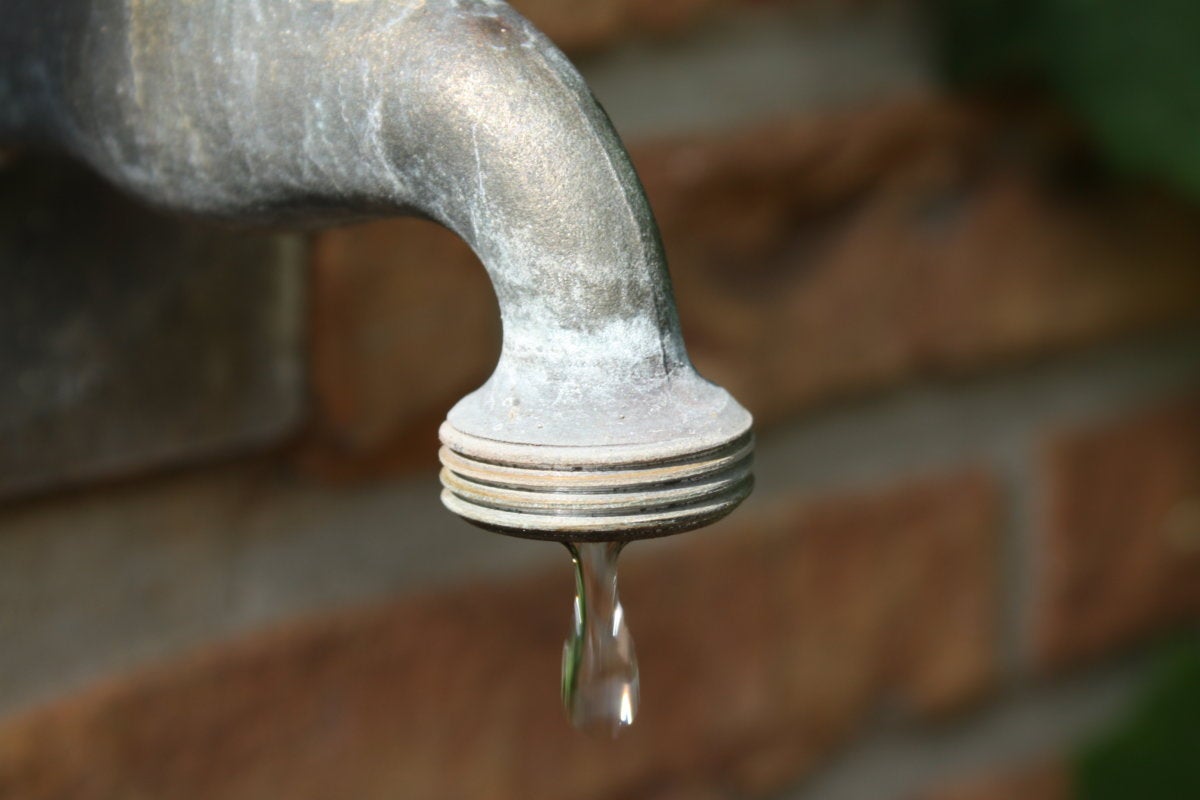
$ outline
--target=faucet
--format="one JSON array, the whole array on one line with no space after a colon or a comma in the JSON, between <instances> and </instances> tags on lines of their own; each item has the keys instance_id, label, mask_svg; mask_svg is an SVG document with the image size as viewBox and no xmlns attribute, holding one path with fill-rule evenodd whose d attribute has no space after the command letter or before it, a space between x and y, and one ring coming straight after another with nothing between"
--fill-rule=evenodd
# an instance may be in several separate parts
<instances>
[{"instance_id":1,"label":"faucet","mask_svg":"<svg viewBox=\"0 0 1200 800\"><path fill-rule=\"evenodd\" d=\"M415 215L438 222L463 237L482 261L496 291L503 327L502 352L492 377L452 408L440 430L444 504L478 526L508 534L568 542L625 541L695 529L728 514L752 490L752 417L727 392L697 375L685 350L658 230L633 167L607 116L567 59L523 17L499 0L24 0L2 0L5 22L0 32L0 144L58 149L80 160L126 191L166 209L237 222L312 225L390 215Z\"/></svg>"}]
</instances>

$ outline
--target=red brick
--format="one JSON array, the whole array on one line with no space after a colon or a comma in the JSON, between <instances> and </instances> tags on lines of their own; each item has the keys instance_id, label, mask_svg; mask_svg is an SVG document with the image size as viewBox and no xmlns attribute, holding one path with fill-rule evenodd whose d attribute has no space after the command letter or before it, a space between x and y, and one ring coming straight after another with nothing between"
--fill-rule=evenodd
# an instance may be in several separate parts
<instances>
[{"instance_id":1,"label":"red brick","mask_svg":"<svg viewBox=\"0 0 1200 800\"><path fill-rule=\"evenodd\" d=\"M843 496L751 517L721 534L693 535L666 549L631 547L622 592L639 647L643 685L642 714L629 735L613 743L589 739L568 730L557 699L559 651L569 617L570 578L566 560L555 574L519 582L441 591L266 634L133 675L0 726L0 799L40 800L169 797L173 800L372 798L718 798L776 791L808 770L849 735L879 701L923 714L943 712L975 698L991 681L998 599L994 565L996 493L988 478L967 472L875 493Z\"/></svg>"},{"instance_id":2,"label":"red brick","mask_svg":"<svg viewBox=\"0 0 1200 800\"><path fill-rule=\"evenodd\" d=\"M701 372L730 389L766 426L830 399L922 376L976 371L1001 362L1056 352L1176 321L1200 318L1200 216L1193 209L1128 188L1104 186L1071 195L1045 175L1075 145L1037 117L1020 124L988 111L940 100L917 100L884 108L781 123L736 135L637 146L633 152L664 234L688 344ZM474 258L446 232L417 223L396 222L326 232L317 237L313 378L319 422L306 456L332 470L367 471L411 462L432 463L435 427L453 402L485 377L497 348L492 295Z\"/></svg>"},{"instance_id":3,"label":"red brick","mask_svg":"<svg viewBox=\"0 0 1200 800\"><path fill-rule=\"evenodd\" d=\"M1049 761L990 774L951 784L922 796L922 800L1070 800L1074 795L1069 771L1064 764L1057 761Z\"/></svg>"},{"instance_id":4,"label":"red brick","mask_svg":"<svg viewBox=\"0 0 1200 800\"><path fill-rule=\"evenodd\" d=\"M626 27L627 7L625 0L576 0L570 3L559 0L517 0L511 4L544 33L559 47L569 52L578 52L598 49L610 43L620 35Z\"/></svg>"},{"instance_id":5,"label":"red brick","mask_svg":"<svg viewBox=\"0 0 1200 800\"><path fill-rule=\"evenodd\" d=\"M1017 123L968 107L933 101L771 127L725 140L669 144L637 150L637 162L661 226L672 265L686 338L700 371L730 389L765 424L829 398L922 375L979 370L996 363L1054 352L1175 320L1200 318L1200 213L1123 187L1097 187L1083 196L1055 188L1038 163L1056 158L1037 151L1057 146L1050 134L1013 130ZM1016 149L1004 141L1023 136L1038 144Z\"/></svg>"},{"instance_id":6,"label":"red brick","mask_svg":"<svg viewBox=\"0 0 1200 800\"><path fill-rule=\"evenodd\" d=\"M302 450L302 461L317 472L342 477L436 462L437 427L452 403L487 379L499 351L499 321L495 298L481 265L465 243L447 231L429 222L401 219L327 231L315 238L312 245L311 380L317 403L315 420Z\"/></svg>"},{"instance_id":7,"label":"red brick","mask_svg":"<svg viewBox=\"0 0 1200 800\"><path fill-rule=\"evenodd\" d=\"M1200 618L1200 394L1173 404L1119 421L1059 437L1048 446L1045 467L1049 499L1041 546L1035 634L1038 663L1050 668L1073 664L1114 650L1182 621Z\"/></svg>"},{"instance_id":8,"label":"red brick","mask_svg":"<svg viewBox=\"0 0 1200 800\"><path fill-rule=\"evenodd\" d=\"M652 3L635 0L514 0L511 5L527 17L559 47L572 54L603 49L623 39L648 33L660 35L680 32L701 19L706 13L719 6L730 4L730 0L662 0Z\"/></svg>"}]
</instances>

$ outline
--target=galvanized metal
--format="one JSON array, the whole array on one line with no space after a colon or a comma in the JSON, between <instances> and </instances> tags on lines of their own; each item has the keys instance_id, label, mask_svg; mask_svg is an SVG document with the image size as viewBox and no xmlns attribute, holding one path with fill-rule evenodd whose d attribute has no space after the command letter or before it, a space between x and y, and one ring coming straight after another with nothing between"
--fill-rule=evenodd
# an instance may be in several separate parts
<instances>
[{"instance_id":1,"label":"galvanized metal","mask_svg":"<svg viewBox=\"0 0 1200 800\"><path fill-rule=\"evenodd\" d=\"M311 224L382 215L413 214L434 219L462 236L480 257L496 289L504 330L502 353L492 378L453 407L442 429L443 498L448 507L477 524L510 534L560 539L640 538L695 527L726 514L750 492L751 418L725 391L696 375L684 348L657 228L627 155L606 116L566 58L522 17L497 0L7 0L0 35L0 142L62 148L148 202L176 210L237 221Z\"/></svg>"}]
</instances>

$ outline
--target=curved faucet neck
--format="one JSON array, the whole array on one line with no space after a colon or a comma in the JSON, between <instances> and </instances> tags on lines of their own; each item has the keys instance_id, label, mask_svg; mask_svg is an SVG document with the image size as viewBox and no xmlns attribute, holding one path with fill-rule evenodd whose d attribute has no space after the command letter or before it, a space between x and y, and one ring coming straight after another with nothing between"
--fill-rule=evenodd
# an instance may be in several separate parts
<instances>
[{"instance_id":1,"label":"curved faucet neck","mask_svg":"<svg viewBox=\"0 0 1200 800\"><path fill-rule=\"evenodd\" d=\"M50 139L128 190L158 205L225 219L313 223L400 213L426 216L454 230L473 247L490 275L501 308L504 336L501 359L491 380L452 409L442 437L459 460L538 471L650 471L621 485L646 487L656 466L745 450L751 418L726 392L696 376L684 348L658 232L641 186L611 123L567 59L523 18L499 0L187 0L64 0L48 12L42 0L15 0L9 16L14 55L0 76L0 137ZM513 532L533 530L479 517L513 502L523 526L536 514L594 518L594 507L583 500L567 509L528 487L531 497L499 500L471 487L460 496L469 518ZM722 514L749 492L748 465L735 485L722 487ZM633 520L624 529L629 536L666 532L668 524ZM618 511L630 518L658 502L626 498ZM566 530L559 520L538 530Z\"/></svg>"}]
</instances>

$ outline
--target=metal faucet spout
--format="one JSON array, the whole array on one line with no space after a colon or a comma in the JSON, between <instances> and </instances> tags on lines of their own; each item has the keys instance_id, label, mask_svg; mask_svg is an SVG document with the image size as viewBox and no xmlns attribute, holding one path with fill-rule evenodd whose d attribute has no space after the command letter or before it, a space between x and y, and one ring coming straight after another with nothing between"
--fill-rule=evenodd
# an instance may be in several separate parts
<instances>
[{"instance_id":1,"label":"metal faucet spout","mask_svg":"<svg viewBox=\"0 0 1200 800\"><path fill-rule=\"evenodd\" d=\"M0 47L0 142L50 145L65 150L148 202L182 211L238 221L310 224L396 214L420 215L445 225L469 242L489 273L500 305L504 333L500 361L488 382L454 406L441 429L444 503L478 525L516 535L569 540L642 538L697 527L728 513L751 491L752 418L728 393L696 375L684 348L659 235L640 183L608 118L566 58L522 17L498 0L160 0L8 0Z\"/></svg>"}]
</instances>

